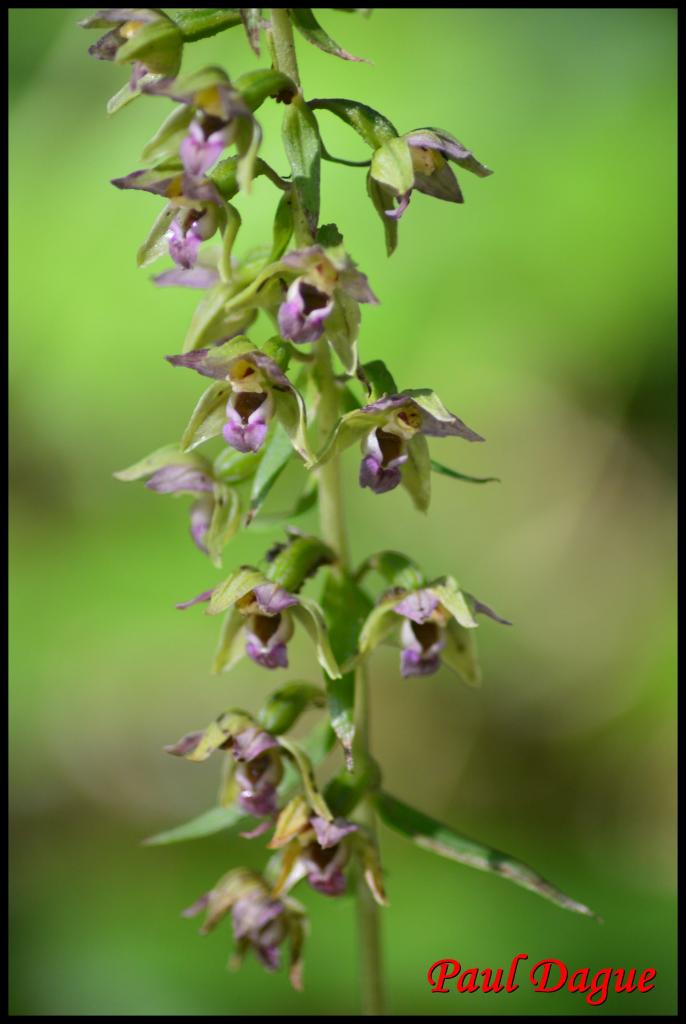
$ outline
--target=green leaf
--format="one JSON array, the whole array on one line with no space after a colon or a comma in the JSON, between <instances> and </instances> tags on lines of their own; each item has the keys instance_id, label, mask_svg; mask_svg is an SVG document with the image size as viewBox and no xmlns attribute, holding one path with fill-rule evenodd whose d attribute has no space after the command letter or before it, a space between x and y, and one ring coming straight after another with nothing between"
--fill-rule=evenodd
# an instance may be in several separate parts
<instances>
[{"instance_id":1,"label":"green leaf","mask_svg":"<svg viewBox=\"0 0 686 1024\"><path fill-rule=\"evenodd\" d=\"M321 109L329 111L355 130L372 149L376 150L385 142L398 136L397 131L388 119L372 108L357 101L338 98L331 99L316 99L309 101L308 105L311 110Z\"/></svg>"},{"instance_id":2,"label":"green leaf","mask_svg":"<svg viewBox=\"0 0 686 1024\"><path fill-rule=\"evenodd\" d=\"M375 800L380 814L386 825L412 840L417 845L446 858L478 869L496 874L547 899L563 909L593 917L598 916L586 906L569 897L544 879L530 867L502 852L466 837L382 791Z\"/></svg>"},{"instance_id":3,"label":"green leaf","mask_svg":"<svg viewBox=\"0 0 686 1024\"><path fill-rule=\"evenodd\" d=\"M374 360L361 365L359 375L368 391L370 400L373 402L384 396L397 394L397 386L393 377L383 360Z\"/></svg>"},{"instance_id":4,"label":"green leaf","mask_svg":"<svg viewBox=\"0 0 686 1024\"><path fill-rule=\"evenodd\" d=\"M208 608L208 614L213 615L219 614L234 605L256 587L268 582L266 576L260 571L250 566L243 566L234 571L230 576L215 587Z\"/></svg>"},{"instance_id":5,"label":"green leaf","mask_svg":"<svg viewBox=\"0 0 686 1024\"><path fill-rule=\"evenodd\" d=\"M220 484L215 486L214 506L210 524L204 538L204 543L207 549L209 558L216 567L222 567L222 551L238 530L241 522L241 508L239 495L235 489Z\"/></svg>"},{"instance_id":6,"label":"green leaf","mask_svg":"<svg viewBox=\"0 0 686 1024\"><path fill-rule=\"evenodd\" d=\"M355 300L340 289L336 289L334 308L325 322L324 332L326 338L340 360L347 373L352 376L356 371L358 355L357 350L357 344L361 319L359 305Z\"/></svg>"},{"instance_id":7,"label":"green leaf","mask_svg":"<svg viewBox=\"0 0 686 1024\"><path fill-rule=\"evenodd\" d=\"M370 598L353 580L335 571L329 571L322 595L322 608L328 628L332 652L340 665L356 656L361 628L373 606ZM348 767L352 768L352 747L355 731L355 672L348 672L338 679L327 679L327 697L331 723L344 750Z\"/></svg>"},{"instance_id":8,"label":"green leaf","mask_svg":"<svg viewBox=\"0 0 686 1024\"><path fill-rule=\"evenodd\" d=\"M431 462L431 467L433 471L451 478L474 483L481 484L489 482L500 482L499 478L490 477L486 478L467 475L454 470L439 463L432 459Z\"/></svg>"},{"instance_id":9,"label":"green leaf","mask_svg":"<svg viewBox=\"0 0 686 1024\"><path fill-rule=\"evenodd\" d=\"M454 619L449 619L445 634L445 645L441 653L441 660L461 677L465 683L475 688L480 686L482 681L481 669L478 661L476 640L474 630L465 628Z\"/></svg>"},{"instance_id":10,"label":"green leaf","mask_svg":"<svg viewBox=\"0 0 686 1024\"><path fill-rule=\"evenodd\" d=\"M283 426L277 420L270 439L265 446L263 455L254 477L249 507L246 517L246 526L250 523L258 513L271 490L294 453L291 441Z\"/></svg>"},{"instance_id":11,"label":"green leaf","mask_svg":"<svg viewBox=\"0 0 686 1024\"><path fill-rule=\"evenodd\" d=\"M280 746L292 759L300 775L307 800L314 812L328 821L332 820L333 816L317 786L311 761L303 749L297 744L280 736L278 740Z\"/></svg>"},{"instance_id":12,"label":"green leaf","mask_svg":"<svg viewBox=\"0 0 686 1024\"><path fill-rule=\"evenodd\" d=\"M418 433L408 441L407 446L408 459L402 468L401 482L410 495L415 506L420 512L427 512L430 503L431 489L431 463L428 444L426 437Z\"/></svg>"},{"instance_id":13,"label":"green leaf","mask_svg":"<svg viewBox=\"0 0 686 1024\"><path fill-rule=\"evenodd\" d=\"M392 138L383 143L374 153L370 169L370 176L386 189L390 189L396 196L401 196L410 191L414 183L414 172L411 155L410 147L404 138Z\"/></svg>"},{"instance_id":14,"label":"green leaf","mask_svg":"<svg viewBox=\"0 0 686 1024\"><path fill-rule=\"evenodd\" d=\"M190 451L206 441L220 434L226 421L226 404L231 394L231 387L229 383L219 381L212 384L202 395L194 409L181 441L181 446L184 451Z\"/></svg>"},{"instance_id":15,"label":"green leaf","mask_svg":"<svg viewBox=\"0 0 686 1024\"><path fill-rule=\"evenodd\" d=\"M394 206L393 199L393 193L387 188L379 184L369 173L367 177L367 191L378 214L383 224L387 254L390 257L397 248L398 240L398 220L387 216L385 211L392 210Z\"/></svg>"},{"instance_id":16,"label":"green leaf","mask_svg":"<svg viewBox=\"0 0 686 1024\"><path fill-rule=\"evenodd\" d=\"M208 460L198 453L188 453L182 452L177 444L169 444L146 456L126 469L114 473L113 476L122 481L134 481L153 474L160 469L172 465L186 465L196 468L212 477L212 469Z\"/></svg>"},{"instance_id":17,"label":"green leaf","mask_svg":"<svg viewBox=\"0 0 686 1024\"><path fill-rule=\"evenodd\" d=\"M307 41L327 53L349 61L371 63L365 59L356 57L343 49L327 34L317 21L311 9L290 9L291 20L296 28Z\"/></svg>"},{"instance_id":18,"label":"green leaf","mask_svg":"<svg viewBox=\"0 0 686 1024\"><path fill-rule=\"evenodd\" d=\"M306 682L291 682L273 693L268 699L258 716L259 722L266 730L274 735L279 735L289 730L303 713L311 707L321 707L325 704L326 698L321 688Z\"/></svg>"},{"instance_id":19,"label":"green leaf","mask_svg":"<svg viewBox=\"0 0 686 1024\"><path fill-rule=\"evenodd\" d=\"M321 150L318 128L313 114L299 95L292 102L286 109L283 122L283 135L284 145L292 172L293 186L296 201L294 211L297 244L310 244L315 234L319 215L320 193L320 172Z\"/></svg>"},{"instance_id":20,"label":"green leaf","mask_svg":"<svg viewBox=\"0 0 686 1024\"><path fill-rule=\"evenodd\" d=\"M191 820L171 829L164 831L144 840L142 845L165 845L171 843L200 838L211 835L240 823L247 823L251 820L237 805L228 807L214 807Z\"/></svg>"},{"instance_id":21,"label":"green leaf","mask_svg":"<svg viewBox=\"0 0 686 1024\"><path fill-rule=\"evenodd\" d=\"M186 41L194 41L207 38L242 23L239 9L170 9L170 16L180 29Z\"/></svg>"},{"instance_id":22,"label":"green leaf","mask_svg":"<svg viewBox=\"0 0 686 1024\"><path fill-rule=\"evenodd\" d=\"M330 678L337 679L341 677L341 673L330 646L325 623L321 610L315 602L301 596L299 605L293 606L290 610L294 618L305 628L315 645L317 656L319 663Z\"/></svg>"}]
</instances>

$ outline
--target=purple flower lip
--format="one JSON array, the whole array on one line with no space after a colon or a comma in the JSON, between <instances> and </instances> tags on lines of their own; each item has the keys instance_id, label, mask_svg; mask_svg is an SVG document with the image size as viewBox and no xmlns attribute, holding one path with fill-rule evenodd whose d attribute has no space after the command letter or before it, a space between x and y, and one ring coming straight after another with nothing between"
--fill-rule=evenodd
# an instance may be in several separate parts
<instances>
[{"instance_id":1,"label":"purple flower lip","mask_svg":"<svg viewBox=\"0 0 686 1024\"><path fill-rule=\"evenodd\" d=\"M272 735L256 726L243 731L234 737L231 749L233 757L238 761L249 762L259 757L269 749L278 748L278 743Z\"/></svg>"},{"instance_id":2,"label":"purple flower lip","mask_svg":"<svg viewBox=\"0 0 686 1024\"><path fill-rule=\"evenodd\" d=\"M227 132L219 120L219 129L207 134L199 122L195 120L190 123L188 133L183 140L180 147L180 154L184 168L189 177L196 179L201 178L215 163L228 143Z\"/></svg>"},{"instance_id":3,"label":"purple flower lip","mask_svg":"<svg viewBox=\"0 0 686 1024\"><path fill-rule=\"evenodd\" d=\"M380 428L374 428L367 437L364 443L364 456L360 466L359 483L361 487L368 487L378 494L386 493L399 485L402 477L401 468L408 459L403 439Z\"/></svg>"},{"instance_id":4,"label":"purple flower lip","mask_svg":"<svg viewBox=\"0 0 686 1024\"><path fill-rule=\"evenodd\" d=\"M297 277L290 286L285 300L279 308L278 315L279 329L282 337L299 344L317 341L323 333L325 322L333 309L333 298L302 279Z\"/></svg>"},{"instance_id":5,"label":"purple flower lip","mask_svg":"<svg viewBox=\"0 0 686 1024\"><path fill-rule=\"evenodd\" d=\"M401 674L405 677L431 675L437 671L441 663L440 652L445 643L443 628L438 623L429 621L419 623L406 618L401 633L403 648L401 654Z\"/></svg>"},{"instance_id":6,"label":"purple flower lip","mask_svg":"<svg viewBox=\"0 0 686 1024\"><path fill-rule=\"evenodd\" d=\"M293 626L290 616L287 612L275 614L258 614L250 616L246 630L246 653L254 661L263 667L271 669L288 667L287 644L293 632Z\"/></svg>"},{"instance_id":7,"label":"purple flower lip","mask_svg":"<svg viewBox=\"0 0 686 1024\"><path fill-rule=\"evenodd\" d=\"M227 404L227 422L223 428L223 437L230 446L243 453L258 451L264 443L273 409L273 403L269 394L265 392L238 391L233 393Z\"/></svg>"},{"instance_id":8,"label":"purple flower lip","mask_svg":"<svg viewBox=\"0 0 686 1024\"><path fill-rule=\"evenodd\" d=\"M340 817L336 818L332 821L327 821L323 818L318 816L314 816L310 818L310 823L314 829L319 846L326 849L336 845L347 835L358 830L358 826Z\"/></svg>"}]
</instances>

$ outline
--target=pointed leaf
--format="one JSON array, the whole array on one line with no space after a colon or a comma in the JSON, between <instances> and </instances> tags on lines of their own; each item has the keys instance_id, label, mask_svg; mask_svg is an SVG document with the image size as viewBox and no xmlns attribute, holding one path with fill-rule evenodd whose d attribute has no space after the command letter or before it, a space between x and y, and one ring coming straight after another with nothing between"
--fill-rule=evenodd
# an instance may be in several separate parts
<instances>
[{"instance_id":1,"label":"pointed leaf","mask_svg":"<svg viewBox=\"0 0 686 1024\"><path fill-rule=\"evenodd\" d=\"M181 105L173 110L165 120L155 134L145 146L142 152L142 159L148 162L156 162L178 155L180 145L187 132L194 115L193 107L189 105Z\"/></svg>"},{"instance_id":2,"label":"pointed leaf","mask_svg":"<svg viewBox=\"0 0 686 1024\"><path fill-rule=\"evenodd\" d=\"M448 859L454 860L472 867L499 875L528 890L534 892L564 909L592 917L598 916L586 906L569 897L544 879L530 867L502 852L466 837L386 793L380 793L376 801L380 815L385 824L411 839L418 845Z\"/></svg>"},{"instance_id":3,"label":"pointed leaf","mask_svg":"<svg viewBox=\"0 0 686 1024\"><path fill-rule=\"evenodd\" d=\"M365 59L356 57L341 48L324 30L317 21L311 9L290 9L291 19L296 28L306 40L325 52L348 61L371 63Z\"/></svg>"},{"instance_id":4,"label":"pointed leaf","mask_svg":"<svg viewBox=\"0 0 686 1024\"><path fill-rule=\"evenodd\" d=\"M313 110L321 109L329 111L354 129L372 149L376 150L387 140L397 137L398 133L390 121L374 109L358 101L337 98L333 99L316 99L309 101L308 106Z\"/></svg>"},{"instance_id":5,"label":"pointed leaf","mask_svg":"<svg viewBox=\"0 0 686 1024\"><path fill-rule=\"evenodd\" d=\"M439 463L432 459L431 462L431 467L433 471L451 478L479 484L490 482L500 482L499 478L490 477L486 478L467 475L454 470Z\"/></svg>"},{"instance_id":6,"label":"pointed leaf","mask_svg":"<svg viewBox=\"0 0 686 1024\"><path fill-rule=\"evenodd\" d=\"M320 192L320 171L321 149L317 124L314 116L301 97L297 96L285 110L283 125L283 137L285 150L291 167L295 200L294 214L296 229L296 239L299 244L309 244L315 235L319 214Z\"/></svg>"},{"instance_id":7,"label":"pointed leaf","mask_svg":"<svg viewBox=\"0 0 686 1024\"><path fill-rule=\"evenodd\" d=\"M240 13L249 44L254 53L258 56L260 55L259 33L261 25L261 13L262 9L240 9Z\"/></svg>"},{"instance_id":8,"label":"pointed leaf","mask_svg":"<svg viewBox=\"0 0 686 1024\"><path fill-rule=\"evenodd\" d=\"M314 460L314 456L309 446L307 435L307 425L305 405L302 397L296 389L284 391L274 391L275 414L286 432L293 447L308 465Z\"/></svg>"},{"instance_id":9,"label":"pointed leaf","mask_svg":"<svg viewBox=\"0 0 686 1024\"><path fill-rule=\"evenodd\" d=\"M245 619L236 608L231 608L228 613L223 623L211 670L213 674L230 671L235 665L240 660L245 656L245 642L243 630Z\"/></svg>"},{"instance_id":10,"label":"pointed leaf","mask_svg":"<svg viewBox=\"0 0 686 1024\"><path fill-rule=\"evenodd\" d=\"M290 190L282 195L276 210L273 228L273 243L269 261L278 261L284 254L289 244L293 231L294 224L293 219L293 201Z\"/></svg>"},{"instance_id":11,"label":"pointed leaf","mask_svg":"<svg viewBox=\"0 0 686 1024\"><path fill-rule=\"evenodd\" d=\"M361 631L359 641L359 649L360 655L366 654L378 646L399 622L399 616L394 610L395 605L402 599L402 594L395 593L384 597L380 600L367 617Z\"/></svg>"},{"instance_id":12,"label":"pointed leaf","mask_svg":"<svg viewBox=\"0 0 686 1024\"><path fill-rule=\"evenodd\" d=\"M334 308L325 322L324 334L348 374L352 375L356 372L358 355L357 350L357 344L361 319L359 305L356 301L340 289L336 289Z\"/></svg>"},{"instance_id":13,"label":"pointed leaf","mask_svg":"<svg viewBox=\"0 0 686 1024\"><path fill-rule=\"evenodd\" d=\"M222 566L222 551L239 529L241 520L241 507L238 492L234 489L218 484L215 488L215 501L211 521L204 539L204 543L211 561L217 568Z\"/></svg>"},{"instance_id":14,"label":"pointed leaf","mask_svg":"<svg viewBox=\"0 0 686 1024\"><path fill-rule=\"evenodd\" d=\"M205 837L231 827L241 822L250 820L238 806L230 807L214 807L193 819L169 830L164 831L144 840L142 845L161 845Z\"/></svg>"},{"instance_id":15,"label":"pointed leaf","mask_svg":"<svg viewBox=\"0 0 686 1024\"><path fill-rule=\"evenodd\" d=\"M175 216L178 212L178 208L169 203L156 218L148 235L137 251L137 265L142 268L153 262L168 250L168 245L166 234Z\"/></svg>"}]
</instances>

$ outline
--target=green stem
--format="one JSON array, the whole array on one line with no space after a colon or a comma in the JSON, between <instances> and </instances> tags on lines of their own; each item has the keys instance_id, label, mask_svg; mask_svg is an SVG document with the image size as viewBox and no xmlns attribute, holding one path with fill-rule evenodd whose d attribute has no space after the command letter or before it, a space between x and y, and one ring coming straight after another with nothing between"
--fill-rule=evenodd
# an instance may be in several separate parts
<instances>
[{"instance_id":1,"label":"green stem","mask_svg":"<svg viewBox=\"0 0 686 1024\"><path fill-rule=\"evenodd\" d=\"M364 880L360 876L357 895L362 1013L368 1015L382 1015L384 1011L380 927L378 908ZM349 553L339 455L335 456L319 469L319 506L322 537L337 555L338 571L346 574L350 572ZM327 439L340 417L340 393L334 377L329 344L324 338L315 345L315 372L319 390L318 422L322 439ZM300 89L300 79L288 9L271 9L270 45L275 68L289 75ZM359 669L356 680L356 756L361 762L369 757L369 720L367 682L364 669ZM376 813L370 800L364 799L359 809L359 820L376 840Z\"/></svg>"}]
</instances>

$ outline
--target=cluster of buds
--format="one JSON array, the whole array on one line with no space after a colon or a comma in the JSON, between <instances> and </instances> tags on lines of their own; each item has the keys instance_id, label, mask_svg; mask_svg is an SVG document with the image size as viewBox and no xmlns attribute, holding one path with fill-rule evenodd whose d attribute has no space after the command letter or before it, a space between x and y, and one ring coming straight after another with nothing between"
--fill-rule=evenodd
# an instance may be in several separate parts
<instances>
[{"instance_id":1,"label":"cluster of buds","mask_svg":"<svg viewBox=\"0 0 686 1024\"><path fill-rule=\"evenodd\" d=\"M354 877L384 906L383 874L367 810L375 808L393 828L439 853L507 876L565 906L587 913L524 866L461 837L447 841L448 831L382 791L380 771L369 753L354 704L365 662L380 643L400 644L400 676L432 676L444 664L473 686L481 679L473 640L478 614L507 622L446 575L428 580L412 559L393 551L380 552L353 569L343 559L344 542L331 536L332 480L340 453L355 443L360 445L359 483L372 501L402 485L421 513L429 507L433 471L461 480L482 481L436 462L429 453L430 438L484 441L428 388L399 388L383 361L359 358L360 306L379 304L365 274L358 270L336 225L319 223L321 161L334 160L322 142L318 117L327 110L359 134L370 149L366 191L382 221L388 253L397 247L398 225L414 192L458 204L464 196L450 164L482 177L491 173L463 144L442 129L422 128L399 134L386 117L361 102L339 99L305 100L293 56L293 28L311 44L343 60L357 60L333 41L308 9L221 9L110 9L81 23L109 30L90 50L98 58L133 64L132 78L108 105L111 112L142 96L175 105L142 153L146 166L113 181L118 188L144 190L167 201L136 255L141 267L167 255L173 264L153 279L158 285L196 288L204 292L182 345L167 361L211 380L192 411L182 437L115 475L162 494L191 495L190 534L195 545L219 568L225 547L240 529L286 523L286 540L268 549L260 564L241 566L177 608L199 605L225 618L211 670L226 673L245 657L270 673L288 669L290 641L298 627L309 637L326 689L301 681L280 686L256 717L235 708L165 749L195 764L221 750L224 760L217 809L165 836L167 842L243 823L246 839L272 832L264 877L241 867L231 870L184 914L206 913L203 934L230 915L236 944L235 964L251 948L268 971L278 968L282 946L290 949L290 980L300 987L306 912L289 894L302 880L324 897L342 898ZM232 79L218 66L179 75L184 45L242 24L251 48L259 57L261 33L266 31L274 64ZM271 244L237 256L234 249L243 219L234 202L248 195L257 176L264 176L278 192ZM259 154L263 134L255 112L269 99L283 105L283 141L291 172L282 178ZM283 735L308 708L328 712L321 726L297 743ZM273 509L276 483L287 468L300 483L296 499L286 511ZM324 541L289 524L316 504L329 487L321 506ZM321 790L315 774L338 740L346 766ZM269 322L268 340L259 342L246 333L263 318ZM303 591L317 578L318 599ZM384 582L374 591L368 580L376 574Z\"/></svg>"}]
</instances>

